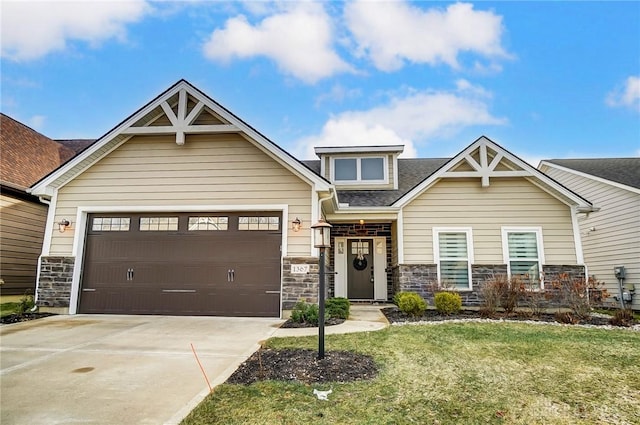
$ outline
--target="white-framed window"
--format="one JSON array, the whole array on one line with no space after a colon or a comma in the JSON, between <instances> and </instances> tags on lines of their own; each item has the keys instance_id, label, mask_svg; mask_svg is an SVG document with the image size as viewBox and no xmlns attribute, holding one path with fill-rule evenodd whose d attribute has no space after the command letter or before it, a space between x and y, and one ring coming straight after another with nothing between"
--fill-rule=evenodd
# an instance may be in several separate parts
<instances>
[{"instance_id":1,"label":"white-framed window","mask_svg":"<svg viewBox=\"0 0 640 425\"><path fill-rule=\"evenodd\" d=\"M541 278L542 266L544 263L544 254L542 232L542 227L502 227L502 236L503 258L508 267L508 272L509 276L523 276L538 284L542 287L543 283Z\"/></svg>"},{"instance_id":2,"label":"white-framed window","mask_svg":"<svg viewBox=\"0 0 640 425\"><path fill-rule=\"evenodd\" d=\"M433 228L433 245L434 259L437 265L438 277L438 281L441 286L458 290L472 290L472 281L471 266L474 262L473 255L473 244L472 229L468 227L453 227L451 228Z\"/></svg>"},{"instance_id":3,"label":"white-framed window","mask_svg":"<svg viewBox=\"0 0 640 425\"><path fill-rule=\"evenodd\" d=\"M387 164L387 159L383 156L378 157L360 157L338 158L333 158L332 177L335 182L344 183L387 183L388 179Z\"/></svg>"}]
</instances>

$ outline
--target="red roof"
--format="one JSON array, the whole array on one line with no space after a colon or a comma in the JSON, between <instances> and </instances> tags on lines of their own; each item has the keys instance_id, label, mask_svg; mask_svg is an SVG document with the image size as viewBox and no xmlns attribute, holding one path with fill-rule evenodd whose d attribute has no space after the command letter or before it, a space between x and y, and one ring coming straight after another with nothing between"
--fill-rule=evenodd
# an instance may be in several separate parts
<instances>
[{"instance_id":1,"label":"red roof","mask_svg":"<svg viewBox=\"0 0 640 425\"><path fill-rule=\"evenodd\" d=\"M74 150L54 141L21 123L4 114L0 113L0 181L5 184L25 190L75 155Z\"/></svg>"}]
</instances>

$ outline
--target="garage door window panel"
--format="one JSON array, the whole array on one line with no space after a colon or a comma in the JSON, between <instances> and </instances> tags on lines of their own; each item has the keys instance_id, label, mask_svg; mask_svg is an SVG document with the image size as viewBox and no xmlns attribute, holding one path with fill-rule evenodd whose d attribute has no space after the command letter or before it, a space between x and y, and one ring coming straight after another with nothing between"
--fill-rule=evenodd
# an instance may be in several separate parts
<instances>
[{"instance_id":1,"label":"garage door window panel","mask_svg":"<svg viewBox=\"0 0 640 425\"><path fill-rule=\"evenodd\" d=\"M130 218L126 217L95 217L92 221L91 231L130 231Z\"/></svg>"},{"instance_id":2,"label":"garage door window panel","mask_svg":"<svg viewBox=\"0 0 640 425\"><path fill-rule=\"evenodd\" d=\"M141 217L139 231L178 231L178 217Z\"/></svg>"},{"instance_id":3,"label":"garage door window panel","mask_svg":"<svg viewBox=\"0 0 640 425\"><path fill-rule=\"evenodd\" d=\"M227 231L228 229L229 218L225 216L200 216L198 217L189 217L188 224L188 231Z\"/></svg>"},{"instance_id":4,"label":"garage door window panel","mask_svg":"<svg viewBox=\"0 0 640 425\"><path fill-rule=\"evenodd\" d=\"M278 231L280 228L280 218L277 216L240 216L238 220L238 231Z\"/></svg>"}]
</instances>

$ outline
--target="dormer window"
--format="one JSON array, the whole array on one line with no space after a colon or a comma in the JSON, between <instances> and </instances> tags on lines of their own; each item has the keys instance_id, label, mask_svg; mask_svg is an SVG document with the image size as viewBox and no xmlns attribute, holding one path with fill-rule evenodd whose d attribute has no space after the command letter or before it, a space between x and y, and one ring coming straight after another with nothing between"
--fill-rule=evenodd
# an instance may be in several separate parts
<instances>
[{"instance_id":1,"label":"dormer window","mask_svg":"<svg viewBox=\"0 0 640 425\"><path fill-rule=\"evenodd\" d=\"M342 183L356 183L360 182L375 183L386 183L388 179L385 172L386 168L386 157L359 157L355 158L333 158L333 180Z\"/></svg>"}]
</instances>

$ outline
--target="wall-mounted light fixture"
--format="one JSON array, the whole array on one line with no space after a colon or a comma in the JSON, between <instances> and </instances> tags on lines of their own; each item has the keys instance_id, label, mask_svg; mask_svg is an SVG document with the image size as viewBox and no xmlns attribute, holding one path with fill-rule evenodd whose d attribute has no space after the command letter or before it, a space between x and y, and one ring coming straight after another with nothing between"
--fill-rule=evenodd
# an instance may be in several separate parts
<instances>
[{"instance_id":1,"label":"wall-mounted light fixture","mask_svg":"<svg viewBox=\"0 0 640 425\"><path fill-rule=\"evenodd\" d=\"M64 233L71 223L67 220L66 219L62 219L59 223L57 223L59 227L59 229L58 229L60 233Z\"/></svg>"},{"instance_id":2,"label":"wall-mounted light fixture","mask_svg":"<svg viewBox=\"0 0 640 425\"><path fill-rule=\"evenodd\" d=\"M297 217L292 221L292 228L294 232L298 232L301 230L302 224L301 220Z\"/></svg>"}]
</instances>

